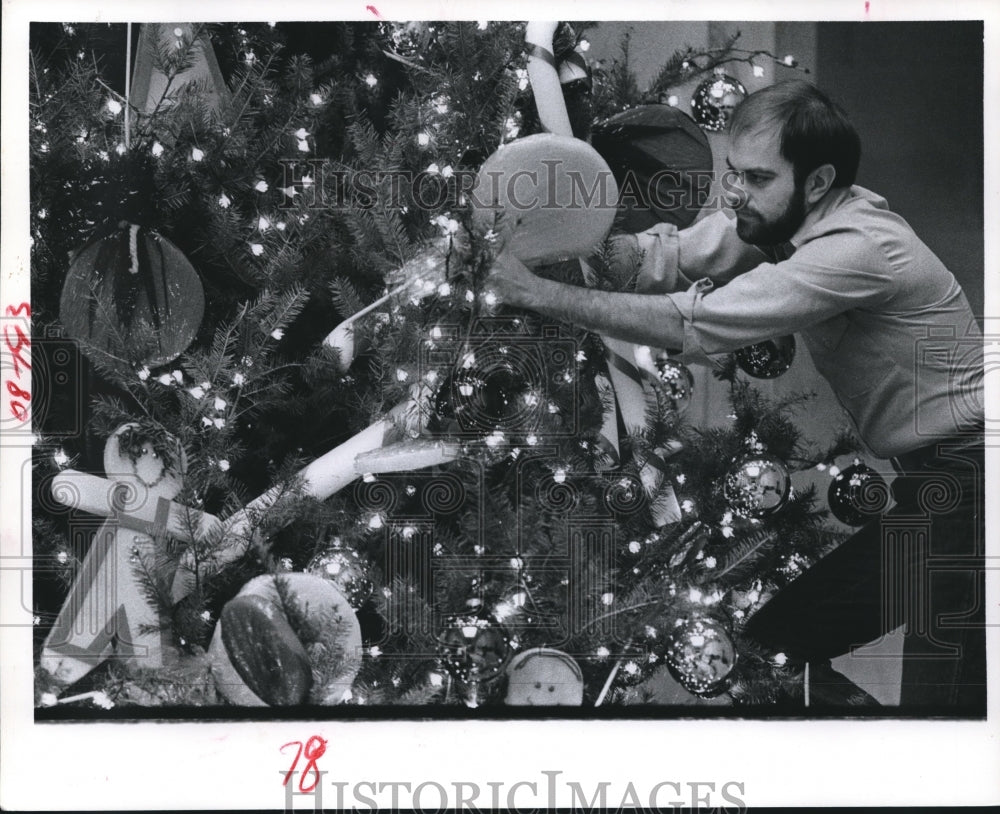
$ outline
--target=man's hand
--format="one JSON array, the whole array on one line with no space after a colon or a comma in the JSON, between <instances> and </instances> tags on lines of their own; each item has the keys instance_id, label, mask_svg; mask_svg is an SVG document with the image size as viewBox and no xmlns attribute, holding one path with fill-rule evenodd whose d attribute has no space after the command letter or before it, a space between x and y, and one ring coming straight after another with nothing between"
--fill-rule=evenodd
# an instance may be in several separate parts
<instances>
[{"instance_id":1,"label":"man's hand","mask_svg":"<svg viewBox=\"0 0 1000 814\"><path fill-rule=\"evenodd\" d=\"M497 257L486 285L492 289L503 303L515 306L530 308L538 304L538 293L543 281L533 273L506 248Z\"/></svg>"},{"instance_id":2,"label":"man's hand","mask_svg":"<svg viewBox=\"0 0 1000 814\"><path fill-rule=\"evenodd\" d=\"M409 285L411 291L418 294L436 290L440 284L446 282L447 261L450 254L458 258L468 255L468 239L460 228L455 234L446 234L435 239L426 247L418 252L400 268L388 273L385 280L387 287L393 290L404 284Z\"/></svg>"}]
</instances>

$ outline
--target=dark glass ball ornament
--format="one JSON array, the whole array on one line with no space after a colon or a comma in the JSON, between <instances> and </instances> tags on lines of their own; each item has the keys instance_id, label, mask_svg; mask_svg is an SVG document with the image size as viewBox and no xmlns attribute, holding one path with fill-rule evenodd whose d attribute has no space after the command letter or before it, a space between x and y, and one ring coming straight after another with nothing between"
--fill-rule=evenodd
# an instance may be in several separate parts
<instances>
[{"instance_id":1,"label":"dark glass ball ornament","mask_svg":"<svg viewBox=\"0 0 1000 814\"><path fill-rule=\"evenodd\" d=\"M688 691L702 697L718 696L728 688L731 675L736 666L737 650L725 624L707 615L696 614L678 620L666 635L664 657L671 675Z\"/></svg>"},{"instance_id":2,"label":"dark glass ball ornament","mask_svg":"<svg viewBox=\"0 0 1000 814\"><path fill-rule=\"evenodd\" d=\"M655 365L657 372L656 386L671 399L675 407L679 410L686 406L690 400L694 385L694 376L686 365L665 355L660 355L655 360Z\"/></svg>"},{"instance_id":3,"label":"dark glass ball ornament","mask_svg":"<svg viewBox=\"0 0 1000 814\"><path fill-rule=\"evenodd\" d=\"M461 615L449 618L437 638L438 654L443 665L456 680L464 684L493 680L503 672L510 654L510 639L503 627L493 620L474 615Z\"/></svg>"},{"instance_id":4,"label":"dark glass ball ornament","mask_svg":"<svg viewBox=\"0 0 1000 814\"><path fill-rule=\"evenodd\" d=\"M358 610L371 596L375 587L369 573L370 565L357 552L342 545L334 544L331 548L315 555L308 564L305 571L335 584L346 597L352 608Z\"/></svg>"},{"instance_id":5,"label":"dark glass ball ornament","mask_svg":"<svg viewBox=\"0 0 1000 814\"><path fill-rule=\"evenodd\" d=\"M889 490L886 481L877 471L859 461L838 473L831 482L827 494L829 507L836 518L847 525L861 526L886 510L889 502Z\"/></svg>"},{"instance_id":6,"label":"dark glass ball ornament","mask_svg":"<svg viewBox=\"0 0 1000 814\"><path fill-rule=\"evenodd\" d=\"M735 109L748 95L746 88L735 78L723 73L718 73L702 81L693 93L691 102L693 118L706 131L721 132L727 129L731 117Z\"/></svg>"},{"instance_id":7,"label":"dark glass ball ornament","mask_svg":"<svg viewBox=\"0 0 1000 814\"><path fill-rule=\"evenodd\" d=\"M780 459L765 452L751 452L736 459L725 476L723 484L724 498L731 509L740 516L757 519L776 513L785 505L790 494L791 481L787 467Z\"/></svg>"},{"instance_id":8,"label":"dark glass ball ornament","mask_svg":"<svg viewBox=\"0 0 1000 814\"><path fill-rule=\"evenodd\" d=\"M516 354L493 353L481 363L464 364L449 375L436 394L434 409L437 426L443 429L457 429L464 432L482 432L519 429L530 421L524 395L529 386L530 377L518 368Z\"/></svg>"},{"instance_id":9,"label":"dark glass ball ornament","mask_svg":"<svg viewBox=\"0 0 1000 814\"><path fill-rule=\"evenodd\" d=\"M793 335L787 335L773 340L768 340L750 345L735 351L736 362L740 369L750 376L759 379L772 379L780 376L789 370L795 357L796 349L796 343Z\"/></svg>"}]
</instances>

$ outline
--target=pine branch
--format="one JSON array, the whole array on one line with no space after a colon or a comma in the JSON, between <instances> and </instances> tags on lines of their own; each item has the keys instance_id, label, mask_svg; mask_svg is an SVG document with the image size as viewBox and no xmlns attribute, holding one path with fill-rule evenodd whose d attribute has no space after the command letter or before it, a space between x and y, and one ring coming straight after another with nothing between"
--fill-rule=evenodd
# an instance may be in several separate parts
<instances>
[{"instance_id":1,"label":"pine branch","mask_svg":"<svg viewBox=\"0 0 1000 814\"><path fill-rule=\"evenodd\" d=\"M150 563L146 555L139 556L134 564L133 571L137 578L138 584L143 595L149 605L158 609L161 615L169 615L173 607L173 600L171 592L171 581L173 560L161 554L154 554ZM153 539L157 551L161 552L165 550L164 541ZM161 627L157 626L157 632Z\"/></svg>"},{"instance_id":2,"label":"pine branch","mask_svg":"<svg viewBox=\"0 0 1000 814\"><path fill-rule=\"evenodd\" d=\"M846 455L858 453L862 448L862 444L853 430L846 427L839 430L834 438L827 447L820 452L811 455L807 463L814 466L820 463L831 464L836 458Z\"/></svg>"},{"instance_id":3,"label":"pine branch","mask_svg":"<svg viewBox=\"0 0 1000 814\"><path fill-rule=\"evenodd\" d=\"M294 283L288 290L280 293L263 292L260 298L251 309L248 316L258 324L260 332L268 336L279 330L283 330L299 316L309 299L309 291Z\"/></svg>"},{"instance_id":4,"label":"pine branch","mask_svg":"<svg viewBox=\"0 0 1000 814\"><path fill-rule=\"evenodd\" d=\"M399 703L404 705L413 706L424 706L431 703L441 696L441 689L429 684L422 684L413 687L402 694L399 698Z\"/></svg>"},{"instance_id":5,"label":"pine branch","mask_svg":"<svg viewBox=\"0 0 1000 814\"><path fill-rule=\"evenodd\" d=\"M351 316L364 308L362 298L357 289L350 281L339 275L330 281L329 287L332 297L333 305L344 318Z\"/></svg>"},{"instance_id":6,"label":"pine branch","mask_svg":"<svg viewBox=\"0 0 1000 814\"><path fill-rule=\"evenodd\" d=\"M755 565L755 560L759 559L777 541L777 535L775 531L770 529L762 529L743 536L723 555L721 567L711 573L712 579L719 580L729 575L729 582L739 582L739 574L746 573Z\"/></svg>"}]
</instances>

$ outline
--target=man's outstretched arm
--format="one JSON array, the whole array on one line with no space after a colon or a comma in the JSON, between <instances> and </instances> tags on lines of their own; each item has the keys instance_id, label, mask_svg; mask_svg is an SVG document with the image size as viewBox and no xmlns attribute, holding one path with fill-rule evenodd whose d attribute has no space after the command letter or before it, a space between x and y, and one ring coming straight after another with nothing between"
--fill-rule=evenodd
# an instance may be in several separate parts
<instances>
[{"instance_id":1,"label":"man's outstretched arm","mask_svg":"<svg viewBox=\"0 0 1000 814\"><path fill-rule=\"evenodd\" d=\"M498 257L489 282L507 304L528 308L603 334L672 351L681 351L690 362L804 329L852 309L879 306L893 295L897 275L883 251L845 230L819 240L811 241L796 251L792 258L776 263L762 263L716 288L710 279L703 279L683 290L668 294L634 294L602 292L540 279L505 251Z\"/></svg>"},{"instance_id":2,"label":"man's outstretched arm","mask_svg":"<svg viewBox=\"0 0 1000 814\"><path fill-rule=\"evenodd\" d=\"M489 284L505 304L533 310L605 335L631 342L671 350L680 350L684 344L684 324L680 313L668 296L597 291L582 287L555 282L538 277L508 252L503 252L497 259Z\"/></svg>"}]
</instances>

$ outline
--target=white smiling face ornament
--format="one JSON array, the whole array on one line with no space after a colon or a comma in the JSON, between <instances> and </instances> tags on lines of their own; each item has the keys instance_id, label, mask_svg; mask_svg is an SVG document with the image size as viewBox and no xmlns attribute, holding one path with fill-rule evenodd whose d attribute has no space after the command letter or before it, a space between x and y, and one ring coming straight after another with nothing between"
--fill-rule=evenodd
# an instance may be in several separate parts
<instances>
[{"instance_id":1,"label":"white smiling face ornament","mask_svg":"<svg viewBox=\"0 0 1000 814\"><path fill-rule=\"evenodd\" d=\"M507 668L508 685L505 703L512 706L552 706L556 705L577 706L582 705L584 681L581 669L575 660L565 653L551 648L540 647L524 651L513 658Z\"/></svg>"}]
</instances>

